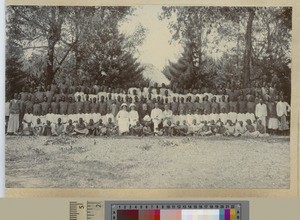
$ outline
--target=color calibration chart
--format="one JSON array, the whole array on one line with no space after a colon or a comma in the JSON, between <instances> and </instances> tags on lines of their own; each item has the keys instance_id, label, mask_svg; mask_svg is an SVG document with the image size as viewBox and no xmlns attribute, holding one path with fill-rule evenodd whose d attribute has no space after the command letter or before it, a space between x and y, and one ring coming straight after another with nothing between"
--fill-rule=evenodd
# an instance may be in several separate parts
<instances>
[{"instance_id":1,"label":"color calibration chart","mask_svg":"<svg viewBox=\"0 0 300 220\"><path fill-rule=\"evenodd\" d=\"M143 201L139 202L135 202L124 201L120 202L105 202L105 220L249 220L249 202L245 201L197 201L166 201L164 202L160 201L145 202Z\"/></svg>"}]
</instances>

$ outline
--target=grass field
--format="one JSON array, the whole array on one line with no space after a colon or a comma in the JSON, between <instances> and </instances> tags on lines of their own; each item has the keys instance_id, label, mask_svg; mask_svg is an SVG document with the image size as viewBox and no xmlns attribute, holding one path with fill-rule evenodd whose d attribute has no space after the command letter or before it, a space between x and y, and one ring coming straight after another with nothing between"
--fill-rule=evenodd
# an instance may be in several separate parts
<instances>
[{"instance_id":1,"label":"grass field","mask_svg":"<svg viewBox=\"0 0 300 220\"><path fill-rule=\"evenodd\" d=\"M145 138L133 137L117 137L111 138L95 137L37 137L24 137L6 136L6 188L34 187L83 188L221 188L289 188L290 178L290 149L288 137L251 138L240 137L236 138L212 137L149 137Z\"/></svg>"}]
</instances>

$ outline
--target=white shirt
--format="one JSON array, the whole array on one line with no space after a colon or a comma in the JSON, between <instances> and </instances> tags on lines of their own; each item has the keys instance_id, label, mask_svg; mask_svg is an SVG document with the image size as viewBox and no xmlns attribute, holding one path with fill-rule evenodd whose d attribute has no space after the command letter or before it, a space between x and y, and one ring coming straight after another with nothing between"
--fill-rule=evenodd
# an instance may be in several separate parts
<instances>
[{"instance_id":1,"label":"white shirt","mask_svg":"<svg viewBox=\"0 0 300 220\"><path fill-rule=\"evenodd\" d=\"M137 111L136 110L132 110L128 113L129 115L129 122L131 126L133 126L137 124L135 123L139 120L139 116Z\"/></svg>"},{"instance_id":2,"label":"white shirt","mask_svg":"<svg viewBox=\"0 0 300 220\"><path fill-rule=\"evenodd\" d=\"M286 102L279 101L276 106L277 116L280 117L284 115L287 116L287 111L288 113L291 109L290 105Z\"/></svg>"},{"instance_id":3,"label":"white shirt","mask_svg":"<svg viewBox=\"0 0 300 220\"><path fill-rule=\"evenodd\" d=\"M150 117L154 120L161 120L163 118L163 114L162 110L158 108L154 108L151 112L151 116Z\"/></svg>"},{"instance_id":4,"label":"white shirt","mask_svg":"<svg viewBox=\"0 0 300 220\"><path fill-rule=\"evenodd\" d=\"M256 117L266 117L267 115L267 108L266 104L261 104L259 103L256 105L255 112Z\"/></svg>"}]
</instances>

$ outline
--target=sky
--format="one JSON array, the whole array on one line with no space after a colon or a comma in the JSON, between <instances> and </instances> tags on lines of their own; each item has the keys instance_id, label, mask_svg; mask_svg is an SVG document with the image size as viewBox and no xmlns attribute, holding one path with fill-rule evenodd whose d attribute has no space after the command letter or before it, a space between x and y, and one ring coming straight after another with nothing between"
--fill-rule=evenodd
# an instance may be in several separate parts
<instances>
[{"instance_id":1,"label":"sky","mask_svg":"<svg viewBox=\"0 0 300 220\"><path fill-rule=\"evenodd\" d=\"M128 33L133 32L136 26L140 24L147 29L146 39L142 45L138 47L139 53L135 56L139 57L139 61L143 63L150 63L157 67L158 69L162 70L166 63L167 65L169 60L176 61L182 51L181 45L173 41L171 46L169 42L172 36L168 27L168 20L159 20L158 16L162 11L161 6L156 6L152 5L150 6L144 6L138 7L134 14L136 16L131 16L127 22L121 26L121 30Z\"/></svg>"}]
</instances>

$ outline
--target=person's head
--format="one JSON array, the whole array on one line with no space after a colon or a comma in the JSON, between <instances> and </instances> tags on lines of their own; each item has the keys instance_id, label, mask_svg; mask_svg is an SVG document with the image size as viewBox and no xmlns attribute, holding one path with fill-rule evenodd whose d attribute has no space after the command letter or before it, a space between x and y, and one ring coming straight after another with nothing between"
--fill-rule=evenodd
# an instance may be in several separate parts
<instances>
[{"instance_id":1,"label":"person's head","mask_svg":"<svg viewBox=\"0 0 300 220\"><path fill-rule=\"evenodd\" d=\"M18 94L16 93L14 93L14 99L18 99Z\"/></svg>"},{"instance_id":2,"label":"person's head","mask_svg":"<svg viewBox=\"0 0 300 220\"><path fill-rule=\"evenodd\" d=\"M101 102L105 101L104 100L104 96L101 96Z\"/></svg>"},{"instance_id":3,"label":"person's head","mask_svg":"<svg viewBox=\"0 0 300 220\"><path fill-rule=\"evenodd\" d=\"M193 123L192 121L193 125L196 125L196 119L193 119Z\"/></svg>"},{"instance_id":4,"label":"person's head","mask_svg":"<svg viewBox=\"0 0 300 220\"><path fill-rule=\"evenodd\" d=\"M261 125L262 123L263 122L259 119L257 122L257 125Z\"/></svg>"},{"instance_id":5,"label":"person's head","mask_svg":"<svg viewBox=\"0 0 300 220\"><path fill-rule=\"evenodd\" d=\"M68 121L69 125L72 125L72 120L70 118Z\"/></svg>"},{"instance_id":6,"label":"person's head","mask_svg":"<svg viewBox=\"0 0 300 220\"><path fill-rule=\"evenodd\" d=\"M138 96L134 96L134 101L137 102L139 101Z\"/></svg>"},{"instance_id":7,"label":"person's head","mask_svg":"<svg viewBox=\"0 0 300 220\"><path fill-rule=\"evenodd\" d=\"M99 124L102 124L103 122L103 120L101 119L99 119Z\"/></svg>"},{"instance_id":8,"label":"person's head","mask_svg":"<svg viewBox=\"0 0 300 220\"><path fill-rule=\"evenodd\" d=\"M222 102L225 102L225 96L223 95L221 99L222 99Z\"/></svg>"},{"instance_id":9,"label":"person's head","mask_svg":"<svg viewBox=\"0 0 300 220\"><path fill-rule=\"evenodd\" d=\"M263 99L261 97L259 100L260 105L261 104L263 104Z\"/></svg>"},{"instance_id":10,"label":"person's head","mask_svg":"<svg viewBox=\"0 0 300 220\"><path fill-rule=\"evenodd\" d=\"M252 123L253 122L249 119L246 120L247 125L251 125Z\"/></svg>"},{"instance_id":11,"label":"person's head","mask_svg":"<svg viewBox=\"0 0 300 220\"><path fill-rule=\"evenodd\" d=\"M196 96L195 101L195 102L199 102L199 98L200 100L199 96Z\"/></svg>"},{"instance_id":12,"label":"person's head","mask_svg":"<svg viewBox=\"0 0 300 220\"><path fill-rule=\"evenodd\" d=\"M152 100L150 99L152 98L150 92L148 95L148 100Z\"/></svg>"},{"instance_id":13,"label":"person's head","mask_svg":"<svg viewBox=\"0 0 300 220\"><path fill-rule=\"evenodd\" d=\"M184 115L184 110L182 108L179 113L181 114L179 115Z\"/></svg>"},{"instance_id":14,"label":"person's head","mask_svg":"<svg viewBox=\"0 0 300 220\"><path fill-rule=\"evenodd\" d=\"M81 96L79 95L77 97L79 103L81 100Z\"/></svg>"},{"instance_id":15,"label":"person's head","mask_svg":"<svg viewBox=\"0 0 300 220\"><path fill-rule=\"evenodd\" d=\"M184 97L181 97L180 99L181 103L184 103Z\"/></svg>"},{"instance_id":16,"label":"person's head","mask_svg":"<svg viewBox=\"0 0 300 220\"><path fill-rule=\"evenodd\" d=\"M180 121L177 120L176 123L177 126L180 125Z\"/></svg>"},{"instance_id":17,"label":"person's head","mask_svg":"<svg viewBox=\"0 0 300 220\"><path fill-rule=\"evenodd\" d=\"M90 125L94 124L94 123L93 119L90 119L89 122Z\"/></svg>"},{"instance_id":18,"label":"person's head","mask_svg":"<svg viewBox=\"0 0 300 220\"><path fill-rule=\"evenodd\" d=\"M186 120L183 120L183 125L186 125Z\"/></svg>"},{"instance_id":19,"label":"person's head","mask_svg":"<svg viewBox=\"0 0 300 220\"><path fill-rule=\"evenodd\" d=\"M156 107L156 110L159 106L157 102L154 104L155 109Z\"/></svg>"},{"instance_id":20,"label":"person's head","mask_svg":"<svg viewBox=\"0 0 300 220\"><path fill-rule=\"evenodd\" d=\"M136 105L135 104L131 104L130 107L130 108L132 111L135 110Z\"/></svg>"},{"instance_id":21,"label":"person's head","mask_svg":"<svg viewBox=\"0 0 300 220\"><path fill-rule=\"evenodd\" d=\"M37 118L37 124L40 124L41 123L41 119L39 118Z\"/></svg>"},{"instance_id":22,"label":"person's head","mask_svg":"<svg viewBox=\"0 0 300 220\"><path fill-rule=\"evenodd\" d=\"M111 100L112 98L112 96L110 92L108 95L108 99Z\"/></svg>"},{"instance_id":23,"label":"person's head","mask_svg":"<svg viewBox=\"0 0 300 220\"><path fill-rule=\"evenodd\" d=\"M89 95L87 93L85 97L87 101L88 99L89 101Z\"/></svg>"},{"instance_id":24,"label":"person's head","mask_svg":"<svg viewBox=\"0 0 300 220\"><path fill-rule=\"evenodd\" d=\"M108 119L108 123L112 123L112 118L110 116Z\"/></svg>"},{"instance_id":25,"label":"person's head","mask_svg":"<svg viewBox=\"0 0 300 220\"><path fill-rule=\"evenodd\" d=\"M176 98L177 97L173 96L173 102L176 102Z\"/></svg>"},{"instance_id":26,"label":"person's head","mask_svg":"<svg viewBox=\"0 0 300 220\"><path fill-rule=\"evenodd\" d=\"M123 110L126 110L127 108L127 106L124 102L121 106L122 111Z\"/></svg>"},{"instance_id":27,"label":"person's head","mask_svg":"<svg viewBox=\"0 0 300 220\"><path fill-rule=\"evenodd\" d=\"M83 122L83 118L80 117L79 119L79 123L82 124Z\"/></svg>"},{"instance_id":28,"label":"person's head","mask_svg":"<svg viewBox=\"0 0 300 220\"><path fill-rule=\"evenodd\" d=\"M58 118L58 121L57 121L59 125L61 122L61 118Z\"/></svg>"}]
</instances>

